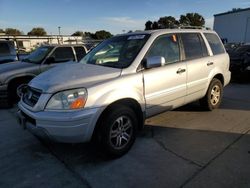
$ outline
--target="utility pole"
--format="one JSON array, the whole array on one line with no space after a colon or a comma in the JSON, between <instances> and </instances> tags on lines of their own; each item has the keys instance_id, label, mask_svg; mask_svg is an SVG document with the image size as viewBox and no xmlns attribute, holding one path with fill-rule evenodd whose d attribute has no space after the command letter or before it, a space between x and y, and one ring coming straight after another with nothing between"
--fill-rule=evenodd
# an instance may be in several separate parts
<instances>
[{"instance_id":1,"label":"utility pole","mask_svg":"<svg viewBox=\"0 0 250 188\"><path fill-rule=\"evenodd\" d=\"M61 35L60 37L61 33L61 28L62 27L58 26L58 34L59 32L58 39L58 44L61 44Z\"/></svg>"},{"instance_id":2,"label":"utility pole","mask_svg":"<svg viewBox=\"0 0 250 188\"><path fill-rule=\"evenodd\" d=\"M61 28L62 27L58 26L59 37L61 34Z\"/></svg>"}]
</instances>

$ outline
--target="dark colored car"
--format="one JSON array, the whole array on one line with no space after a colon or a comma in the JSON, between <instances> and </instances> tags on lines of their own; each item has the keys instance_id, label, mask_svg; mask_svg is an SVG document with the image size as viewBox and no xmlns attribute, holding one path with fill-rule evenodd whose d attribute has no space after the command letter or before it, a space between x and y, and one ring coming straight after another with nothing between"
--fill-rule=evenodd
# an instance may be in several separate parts
<instances>
[{"instance_id":1,"label":"dark colored car","mask_svg":"<svg viewBox=\"0 0 250 188\"><path fill-rule=\"evenodd\" d=\"M0 107L5 107L17 102L19 98L18 99L17 92L17 88L21 85L27 83L36 76L41 73L55 66L61 65L66 62L77 62L80 60L86 55L87 51L85 47L81 45L45 45L47 46L42 46L38 48L33 52L29 55L20 61L13 62L2 64L0 66Z\"/></svg>"},{"instance_id":2,"label":"dark colored car","mask_svg":"<svg viewBox=\"0 0 250 188\"><path fill-rule=\"evenodd\" d=\"M233 52L234 50L238 48L238 47L242 45L241 43L227 43L225 44L224 45L224 46L228 54L234 53Z\"/></svg>"},{"instance_id":3,"label":"dark colored car","mask_svg":"<svg viewBox=\"0 0 250 188\"><path fill-rule=\"evenodd\" d=\"M246 44L248 45L243 45L238 47L230 53L229 52L230 58L230 70L232 74L232 78L238 79L243 80L241 81L248 80L250 77L250 44Z\"/></svg>"},{"instance_id":4,"label":"dark colored car","mask_svg":"<svg viewBox=\"0 0 250 188\"><path fill-rule=\"evenodd\" d=\"M17 56L14 43L13 41L4 40L0 40L0 64L16 61L17 61Z\"/></svg>"}]
</instances>

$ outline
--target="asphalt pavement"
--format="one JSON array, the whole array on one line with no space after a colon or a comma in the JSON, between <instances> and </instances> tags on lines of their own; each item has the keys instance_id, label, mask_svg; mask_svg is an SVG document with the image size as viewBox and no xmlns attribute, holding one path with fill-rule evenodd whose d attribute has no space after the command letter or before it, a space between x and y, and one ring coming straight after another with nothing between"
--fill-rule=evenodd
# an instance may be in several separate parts
<instances>
[{"instance_id":1,"label":"asphalt pavement","mask_svg":"<svg viewBox=\"0 0 250 188\"><path fill-rule=\"evenodd\" d=\"M198 103L193 103L169 112L147 119L145 129L139 133L136 142L130 151L123 157L111 160L98 151L93 144L61 144L39 139L21 128L17 123L15 117L16 108L5 110L0 110L0 187L76 187L139 187L150 188L155 187L159 188L164 187L226 187L250 187L250 84L230 84L225 90L221 108L210 112L204 111L200 108Z\"/></svg>"}]
</instances>

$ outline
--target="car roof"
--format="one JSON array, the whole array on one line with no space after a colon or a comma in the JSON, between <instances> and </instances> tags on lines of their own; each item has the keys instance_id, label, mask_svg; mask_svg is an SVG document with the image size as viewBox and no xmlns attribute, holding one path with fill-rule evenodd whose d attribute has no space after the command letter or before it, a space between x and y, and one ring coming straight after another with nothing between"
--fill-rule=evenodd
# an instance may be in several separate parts
<instances>
[{"instance_id":1,"label":"car roof","mask_svg":"<svg viewBox=\"0 0 250 188\"><path fill-rule=\"evenodd\" d=\"M151 34L156 34L157 36L157 34L161 35L159 34L170 33L188 33L192 32L199 33L214 33L216 32L212 30L198 29L159 29L157 30L153 30L141 31L129 33L118 35L117 36L135 35L138 34L136 35Z\"/></svg>"}]
</instances>

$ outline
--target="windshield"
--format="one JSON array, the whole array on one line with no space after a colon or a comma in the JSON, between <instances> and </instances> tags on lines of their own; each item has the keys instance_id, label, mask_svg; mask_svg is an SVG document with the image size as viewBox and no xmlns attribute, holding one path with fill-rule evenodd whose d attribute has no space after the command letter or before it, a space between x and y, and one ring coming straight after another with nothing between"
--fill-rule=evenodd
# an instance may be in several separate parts
<instances>
[{"instance_id":1,"label":"windshield","mask_svg":"<svg viewBox=\"0 0 250 188\"><path fill-rule=\"evenodd\" d=\"M37 48L37 49L21 61L33 63L37 63L37 64L42 62L44 59L53 48L54 47L48 46L44 46Z\"/></svg>"},{"instance_id":2,"label":"windshield","mask_svg":"<svg viewBox=\"0 0 250 188\"><path fill-rule=\"evenodd\" d=\"M87 64L92 64L111 67L116 68L125 68L129 66L133 61L145 43L149 37L150 36L145 34L137 35L133 34L135 35L118 36L104 41L87 54L80 62L80 63Z\"/></svg>"}]
</instances>

